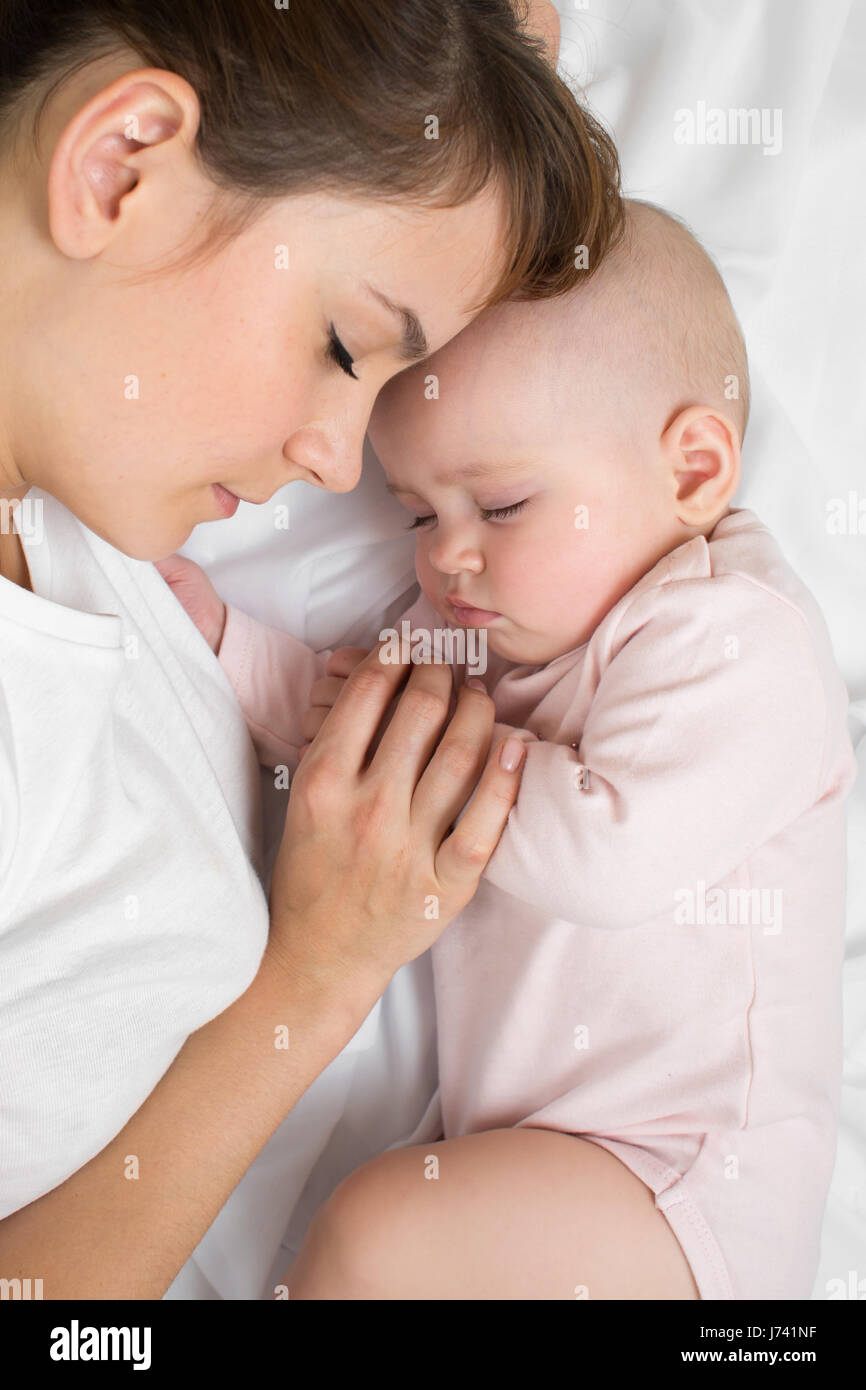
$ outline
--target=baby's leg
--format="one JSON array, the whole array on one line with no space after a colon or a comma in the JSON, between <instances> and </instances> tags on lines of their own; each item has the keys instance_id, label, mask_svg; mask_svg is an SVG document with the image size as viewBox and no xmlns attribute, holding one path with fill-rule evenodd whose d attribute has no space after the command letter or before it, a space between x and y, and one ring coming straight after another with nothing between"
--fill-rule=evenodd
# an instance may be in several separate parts
<instances>
[{"instance_id":1,"label":"baby's leg","mask_svg":"<svg viewBox=\"0 0 866 1390\"><path fill-rule=\"evenodd\" d=\"M678 1242L648 1188L612 1154L589 1141L550 1130L521 1128L489 1131L382 1154L348 1176L314 1217L301 1252L284 1278L291 1299L419 1299L572 1300L576 1298L678 1300L700 1298L692 1274ZM432 1155L438 1162L438 1177L427 1177Z\"/></svg>"}]
</instances>

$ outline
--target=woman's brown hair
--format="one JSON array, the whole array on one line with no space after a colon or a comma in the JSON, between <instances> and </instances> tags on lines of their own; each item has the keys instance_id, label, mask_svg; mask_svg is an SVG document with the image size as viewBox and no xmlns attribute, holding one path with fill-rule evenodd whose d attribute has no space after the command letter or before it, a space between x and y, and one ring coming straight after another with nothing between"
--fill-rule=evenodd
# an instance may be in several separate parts
<instances>
[{"instance_id":1,"label":"woman's brown hair","mask_svg":"<svg viewBox=\"0 0 866 1390\"><path fill-rule=\"evenodd\" d=\"M547 64L542 45L523 30L527 7L516 0L287 0L114 0L0 0L0 139L8 140L31 117L34 139L46 100L65 78L88 62L128 46L150 67L170 70L190 82L202 110L196 154L213 182L247 218L268 200L297 192L321 191L440 207L464 204L495 178L503 187L509 212L506 236L507 270L483 306L508 298L546 298L566 292L592 271L623 232L618 159L611 138ZM588 270L575 268L577 245L587 247Z\"/></svg>"}]
</instances>

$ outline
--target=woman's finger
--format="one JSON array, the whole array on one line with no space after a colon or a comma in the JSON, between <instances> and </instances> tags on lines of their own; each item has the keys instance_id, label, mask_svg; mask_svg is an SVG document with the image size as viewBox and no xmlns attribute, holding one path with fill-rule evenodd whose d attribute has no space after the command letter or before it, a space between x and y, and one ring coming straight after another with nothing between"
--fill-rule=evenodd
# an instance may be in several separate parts
<instances>
[{"instance_id":1,"label":"woman's finger","mask_svg":"<svg viewBox=\"0 0 866 1390\"><path fill-rule=\"evenodd\" d=\"M379 644L352 671L343 683L343 687L317 738L311 758L328 761L344 775L358 775L365 766L371 743L388 708L410 669L408 662L380 661L379 655L384 643Z\"/></svg>"},{"instance_id":2,"label":"woman's finger","mask_svg":"<svg viewBox=\"0 0 866 1390\"><path fill-rule=\"evenodd\" d=\"M512 736L504 740L493 750L470 803L461 818L441 844L435 859L436 874L446 891L468 901L474 892L478 881L497 845L511 810L516 801L526 756L526 747L523 741Z\"/></svg>"},{"instance_id":3,"label":"woman's finger","mask_svg":"<svg viewBox=\"0 0 866 1390\"><path fill-rule=\"evenodd\" d=\"M413 793L411 811L413 825L422 826L438 846L477 785L488 756L495 717L494 703L487 694L463 685L458 691L456 709Z\"/></svg>"},{"instance_id":4,"label":"woman's finger","mask_svg":"<svg viewBox=\"0 0 866 1390\"><path fill-rule=\"evenodd\" d=\"M387 727L382 733L367 771L367 781L383 783L395 788L400 787L408 808L423 772L434 751L448 717L453 688L453 678L450 666L446 664L421 663L414 666L405 687L399 696Z\"/></svg>"}]
</instances>

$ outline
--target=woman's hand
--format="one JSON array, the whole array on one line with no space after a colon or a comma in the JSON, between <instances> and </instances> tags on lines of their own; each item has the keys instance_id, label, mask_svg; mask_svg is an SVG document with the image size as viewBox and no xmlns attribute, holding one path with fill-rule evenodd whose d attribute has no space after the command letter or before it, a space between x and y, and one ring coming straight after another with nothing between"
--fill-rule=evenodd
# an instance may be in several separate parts
<instances>
[{"instance_id":1,"label":"woman's hand","mask_svg":"<svg viewBox=\"0 0 866 1390\"><path fill-rule=\"evenodd\" d=\"M155 562L155 566L214 652L218 653L225 626L226 614L225 606L205 572L194 562L178 554L174 554L162 561Z\"/></svg>"},{"instance_id":2,"label":"woman's hand","mask_svg":"<svg viewBox=\"0 0 866 1390\"><path fill-rule=\"evenodd\" d=\"M371 757L370 751L381 722L406 677L409 664L380 662L381 644L359 661L333 653L334 667L352 666L334 703L293 777L284 833L271 881L271 950L293 975L315 982L344 978L347 995L367 987L371 1000L379 996L397 969L424 952L472 897L516 798L525 745L516 739L514 768L487 756L494 722L494 703L480 691L461 687L456 710L443 734L453 685L450 667L431 663L413 666L389 724Z\"/></svg>"},{"instance_id":3,"label":"woman's hand","mask_svg":"<svg viewBox=\"0 0 866 1390\"><path fill-rule=\"evenodd\" d=\"M299 751L299 758L303 756L318 733L343 688L346 679L360 662L368 656L370 649L362 648L341 647L332 652L326 666L327 675L314 683L311 689L309 706L302 720L302 731L308 742Z\"/></svg>"}]
</instances>

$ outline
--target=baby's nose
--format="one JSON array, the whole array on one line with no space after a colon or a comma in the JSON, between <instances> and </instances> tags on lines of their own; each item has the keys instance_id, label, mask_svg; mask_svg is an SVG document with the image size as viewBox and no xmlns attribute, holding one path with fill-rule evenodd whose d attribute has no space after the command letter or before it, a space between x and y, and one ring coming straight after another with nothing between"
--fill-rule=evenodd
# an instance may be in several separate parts
<instances>
[{"instance_id":1,"label":"baby's nose","mask_svg":"<svg viewBox=\"0 0 866 1390\"><path fill-rule=\"evenodd\" d=\"M477 573L484 568L483 556L477 546L466 543L456 536L439 535L435 540L429 553L430 562L443 573L450 574L466 571Z\"/></svg>"}]
</instances>

